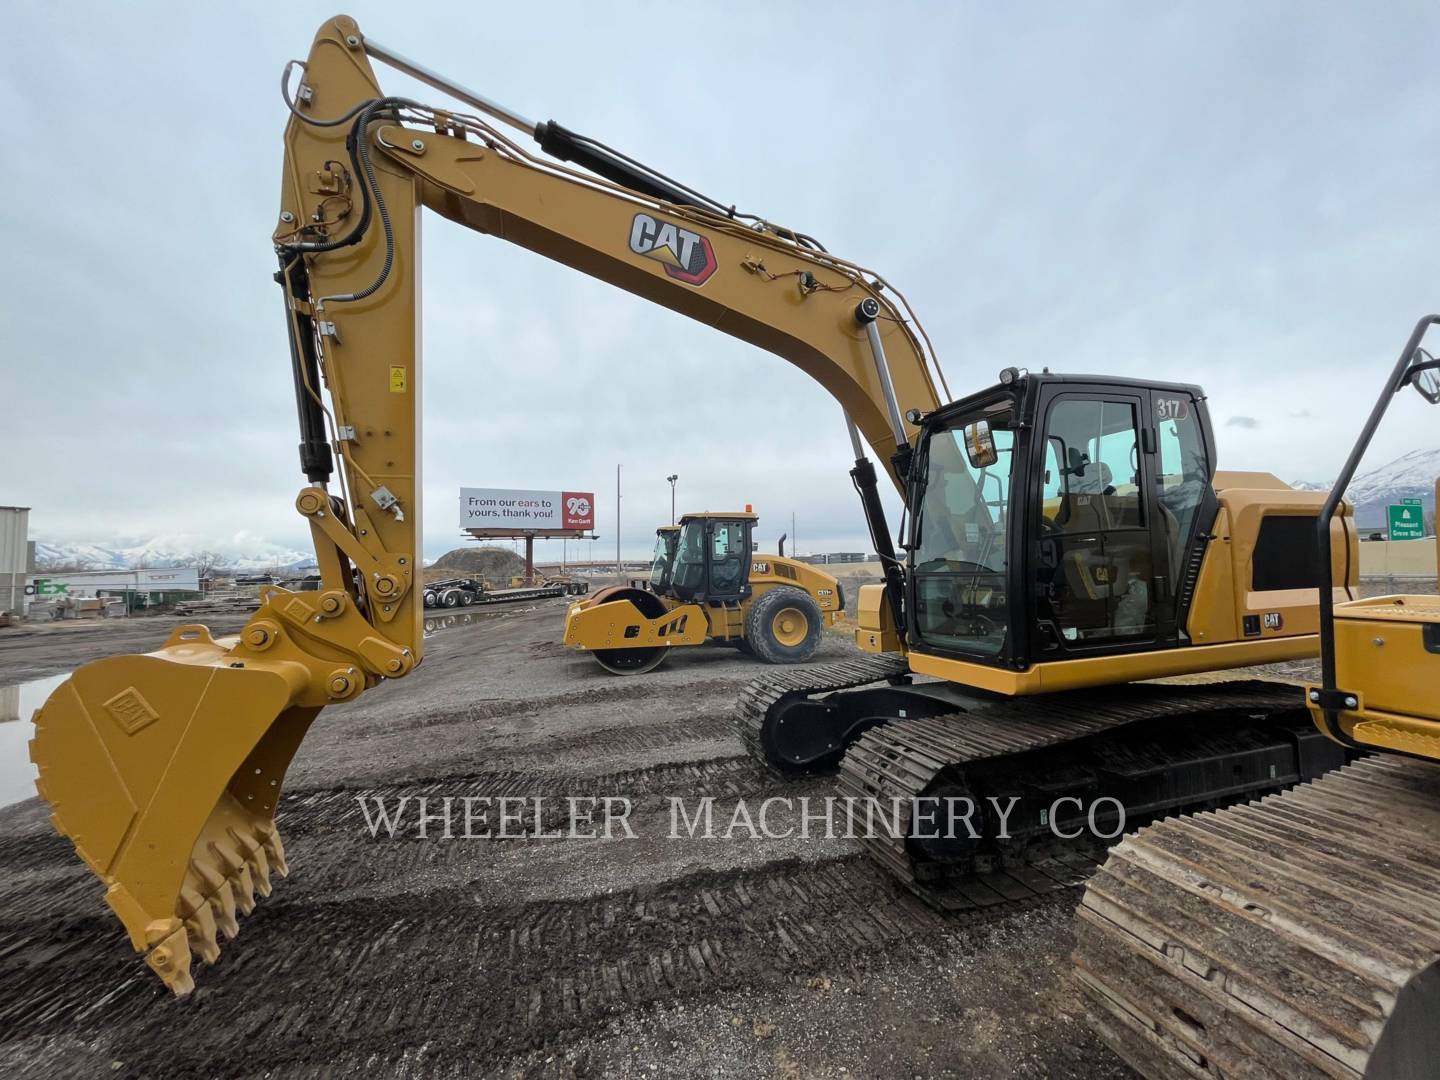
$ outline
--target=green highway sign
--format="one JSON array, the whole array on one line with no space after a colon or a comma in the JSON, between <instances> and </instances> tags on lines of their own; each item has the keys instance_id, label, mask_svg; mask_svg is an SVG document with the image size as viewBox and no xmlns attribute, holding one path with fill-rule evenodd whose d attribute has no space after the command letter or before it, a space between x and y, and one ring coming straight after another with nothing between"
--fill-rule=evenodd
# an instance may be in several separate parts
<instances>
[{"instance_id":1,"label":"green highway sign","mask_svg":"<svg viewBox=\"0 0 1440 1080\"><path fill-rule=\"evenodd\" d=\"M1424 518L1418 500L1408 500L1404 503L1388 505L1387 510L1389 540L1410 540L1421 539L1424 534Z\"/></svg>"}]
</instances>

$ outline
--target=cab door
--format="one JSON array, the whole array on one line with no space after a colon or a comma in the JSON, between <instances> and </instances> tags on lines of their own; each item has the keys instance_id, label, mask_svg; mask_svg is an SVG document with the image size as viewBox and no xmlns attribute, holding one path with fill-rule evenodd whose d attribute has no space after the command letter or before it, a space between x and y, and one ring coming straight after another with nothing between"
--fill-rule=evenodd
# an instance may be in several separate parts
<instances>
[{"instance_id":1,"label":"cab door","mask_svg":"<svg viewBox=\"0 0 1440 1080\"><path fill-rule=\"evenodd\" d=\"M707 553L708 587L705 599L712 602L729 602L742 600L750 594L749 575L751 560L750 521L715 519L707 524Z\"/></svg>"},{"instance_id":2,"label":"cab door","mask_svg":"<svg viewBox=\"0 0 1440 1080\"><path fill-rule=\"evenodd\" d=\"M1057 385L1041 403L1034 463L1038 479L1030 518L1037 523L1032 551L1032 599L1035 616L1032 658L1039 661L1158 648L1174 639L1173 580L1156 498L1155 439L1151 393L1140 388Z\"/></svg>"}]
</instances>

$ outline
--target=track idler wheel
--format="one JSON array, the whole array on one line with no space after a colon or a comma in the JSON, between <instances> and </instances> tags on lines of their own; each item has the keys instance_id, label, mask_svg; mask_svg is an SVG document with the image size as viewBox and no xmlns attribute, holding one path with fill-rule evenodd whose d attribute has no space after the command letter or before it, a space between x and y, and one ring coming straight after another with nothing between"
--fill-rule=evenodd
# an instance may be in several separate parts
<instances>
[{"instance_id":1,"label":"track idler wheel","mask_svg":"<svg viewBox=\"0 0 1440 1080\"><path fill-rule=\"evenodd\" d=\"M767 712L761 726L760 741L766 764L788 776L830 771L837 767L849 746L867 729L879 722L876 718L847 717L832 705L797 695L780 701Z\"/></svg>"},{"instance_id":2,"label":"track idler wheel","mask_svg":"<svg viewBox=\"0 0 1440 1080\"><path fill-rule=\"evenodd\" d=\"M606 649L595 649L590 652L603 669L617 675L629 675L642 674L653 670L664 661L671 649L667 646Z\"/></svg>"},{"instance_id":3,"label":"track idler wheel","mask_svg":"<svg viewBox=\"0 0 1440 1080\"><path fill-rule=\"evenodd\" d=\"M191 956L212 964L219 956L219 938L238 934L238 916L252 911L257 897L270 894L272 874L289 872L274 817L286 768L319 708L294 704L307 683L304 667L293 663L240 662L202 627L180 627L163 649L149 655L113 657L82 666L35 713L31 757L38 768L37 790L50 806L53 823L106 887L106 901L124 925L134 948L177 995L192 990Z\"/></svg>"}]
</instances>

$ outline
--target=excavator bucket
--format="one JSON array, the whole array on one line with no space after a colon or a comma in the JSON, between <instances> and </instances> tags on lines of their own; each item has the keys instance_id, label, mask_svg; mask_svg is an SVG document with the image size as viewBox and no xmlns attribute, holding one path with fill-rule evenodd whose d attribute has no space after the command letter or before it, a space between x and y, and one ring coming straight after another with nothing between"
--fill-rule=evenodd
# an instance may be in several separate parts
<instances>
[{"instance_id":1,"label":"excavator bucket","mask_svg":"<svg viewBox=\"0 0 1440 1080\"><path fill-rule=\"evenodd\" d=\"M236 658L229 640L216 641L203 626L183 626L154 654L108 658L79 668L35 714L31 756L38 769L37 789L51 807L53 823L106 886L106 900L125 927L134 948L178 996L194 989L190 969L193 954L210 964L218 958L220 934L232 939L238 932L237 915L253 911L256 896L271 893L271 874L288 872L274 816L285 771L318 708L295 704L307 681L302 664Z\"/></svg>"}]
</instances>

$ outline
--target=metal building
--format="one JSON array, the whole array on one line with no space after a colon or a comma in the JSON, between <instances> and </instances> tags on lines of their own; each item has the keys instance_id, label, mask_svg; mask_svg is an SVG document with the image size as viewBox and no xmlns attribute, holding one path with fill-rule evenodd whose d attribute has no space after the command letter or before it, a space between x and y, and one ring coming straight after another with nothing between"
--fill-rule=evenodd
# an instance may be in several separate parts
<instances>
[{"instance_id":1,"label":"metal building","mask_svg":"<svg viewBox=\"0 0 1440 1080\"><path fill-rule=\"evenodd\" d=\"M0 506L0 611L23 615L27 606L25 590L31 558L31 549L28 539L28 507Z\"/></svg>"},{"instance_id":2,"label":"metal building","mask_svg":"<svg viewBox=\"0 0 1440 1080\"><path fill-rule=\"evenodd\" d=\"M37 574L32 578L36 600L55 600L64 598L135 597L143 604L165 604L198 596L202 592L197 567L165 567L140 569L72 571Z\"/></svg>"}]
</instances>

